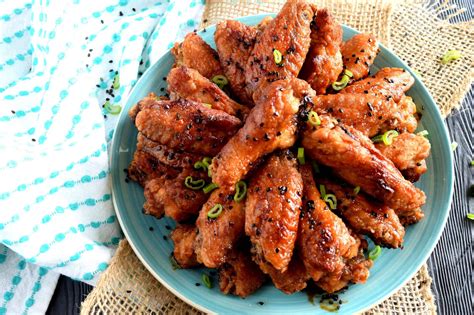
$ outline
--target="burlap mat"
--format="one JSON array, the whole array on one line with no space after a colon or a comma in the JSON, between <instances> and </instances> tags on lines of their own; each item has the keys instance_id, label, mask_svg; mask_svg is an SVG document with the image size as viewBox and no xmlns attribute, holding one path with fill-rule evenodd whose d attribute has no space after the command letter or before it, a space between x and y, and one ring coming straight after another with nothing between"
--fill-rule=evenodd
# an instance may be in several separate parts
<instances>
[{"instance_id":1,"label":"burlap mat","mask_svg":"<svg viewBox=\"0 0 474 315\"><path fill-rule=\"evenodd\" d=\"M460 14L446 3L432 8L420 1L358 0L320 0L315 2L321 7L327 7L343 23L363 32L370 32L374 34L419 73L423 81L434 97L444 116L450 113L452 109L458 107L469 88L474 76L474 21L450 25L447 20L440 19L438 15L447 10L453 15ZM135 255L125 239L120 244L118 250L109 267L101 277L96 287L89 295L82 305L81 314L129 314L133 313L160 314L199 314L199 312L186 304L167 290L148 272ZM432 281L424 265L413 279L388 299L371 309L365 314L436 314L436 308L430 287ZM260 1L256 0L245 1L227 0L208 0L204 14L202 26L213 24L221 20L266 12L277 12L285 0ZM449 49L457 49L463 53L462 59L443 66L439 62L439 58Z\"/></svg>"}]
</instances>

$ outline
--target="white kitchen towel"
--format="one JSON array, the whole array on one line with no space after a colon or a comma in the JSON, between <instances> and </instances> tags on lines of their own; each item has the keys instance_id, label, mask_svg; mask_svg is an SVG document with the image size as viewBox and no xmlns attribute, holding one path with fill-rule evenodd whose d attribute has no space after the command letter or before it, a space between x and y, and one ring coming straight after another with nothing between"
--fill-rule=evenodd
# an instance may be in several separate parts
<instances>
[{"instance_id":1,"label":"white kitchen towel","mask_svg":"<svg viewBox=\"0 0 474 315\"><path fill-rule=\"evenodd\" d=\"M118 226L111 199L108 152L118 113L131 89L141 74L178 40L198 26L204 6L204 0L187 1L115 0L36 0L32 1L0 0L0 314L43 313L46 309L55 287L59 273L93 284L101 272L105 269L122 235Z\"/></svg>"}]
</instances>

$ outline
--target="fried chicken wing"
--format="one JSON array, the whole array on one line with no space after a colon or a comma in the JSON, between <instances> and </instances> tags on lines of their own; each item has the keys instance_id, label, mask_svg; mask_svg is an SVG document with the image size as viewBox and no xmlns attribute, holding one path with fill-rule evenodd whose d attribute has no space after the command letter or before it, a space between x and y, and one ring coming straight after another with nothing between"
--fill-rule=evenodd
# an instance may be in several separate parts
<instances>
[{"instance_id":1,"label":"fried chicken wing","mask_svg":"<svg viewBox=\"0 0 474 315\"><path fill-rule=\"evenodd\" d=\"M171 50L172 53L175 57L175 66L185 66L196 70L203 76L211 80L215 75L224 74L220 64L217 52L208 45L200 36L193 32L186 35L182 43L176 43Z\"/></svg>"},{"instance_id":2,"label":"fried chicken wing","mask_svg":"<svg viewBox=\"0 0 474 315\"><path fill-rule=\"evenodd\" d=\"M182 66L171 70L167 76L168 88L172 100L180 99L181 98L201 103L206 103L211 105L213 109L221 110L231 115L242 117L248 113L249 109L234 101L228 96L215 84L203 76L197 71L193 69Z\"/></svg>"},{"instance_id":3,"label":"fried chicken wing","mask_svg":"<svg viewBox=\"0 0 474 315\"><path fill-rule=\"evenodd\" d=\"M387 98L393 98L394 102L399 102L404 95L404 92L408 91L414 83L414 78L408 72L403 69L397 68L383 68L374 75L363 80L357 81L343 89L338 93L350 94L359 93L381 95Z\"/></svg>"},{"instance_id":4,"label":"fried chicken wing","mask_svg":"<svg viewBox=\"0 0 474 315\"><path fill-rule=\"evenodd\" d=\"M387 247L398 248L402 245L405 231L394 210L368 197L361 193L355 193L352 186L341 184L335 181L319 176L318 183L325 185L326 192L334 194L337 199L337 212L347 223L351 229L358 233L369 235L376 243Z\"/></svg>"},{"instance_id":5,"label":"fried chicken wing","mask_svg":"<svg viewBox=\"0 0 474 315\"><path fill-rule=\"evenodd\" d=\"M357 255L359 244L350 232L342 220L332 212L330 210L322 199L314 181L310 165L302 165L300 168L304 188L303 193L303 209L300 217L298 243L299 254L308 272L315 281L328 274L336 276L341 274L345 265L346 260L351 258Z\"/></svg>"},{"instance_id":6,"label":"fried chicken wing","mask_svg":"<svg viewBox=\"0 0 474 315\"><path fill-rule=\"evenodd\" d=\"M354 186L360 186L363 191L382 201L388 206L394 209L398 215L407 215L425 203L426 195L410 182L404 179L402 175L392 162L383 155L376 149L370 140L358 131L349 126L337 123L337 121L326 116L320 116L322 122L320 126L308 128L304 133L302 143L308 155L319 163L330 167L342 178Z\"/></svg>"},{"instance_id":7,"label":"fried chicken wing","mask_svg":"<svg viewBox=\"0 0 474 315\"><path fill-rule=\"evenodd\" d=\"M269 262L274 268L283 272L286 270L292 257L298 229L298 223L301 203L302 185L302 179L296 167L296 161L289 151L271 156L267 162L259 170L250 181L245 208L245 232L249 236L254 248L255 255L263 256L262 260Z\"/></svg>"},{"instance_id":8,"label":"fried chicken wing","mask_svg":"<svg viewBox=\"0 0 474 315\"><path fill-rule=\"evenodd\" d=\"M373 63L376 56L379 50L378 42L374 35L362 33L354 36L343 44L341 50L344 66L346 69L352 72L354 81L366 77L369 73L369 68Z\"/></svg>"},{"instance_id":9,"label":"fried chicken wing","mask_svg":"<svg viewBox=\"0 0 474 315\"><path fill-rule=\"evenodd\" d=\"M195 240L197 236L197 228L193 225L185 224L187 225L179 225L171 232L170 236L174 244L173 256L178 264L183 268L190 268L200 265L197 261L196 256L194 252L194 246Z\"/></svg>"},{"instance_id":10,"label":"fried chicken wing","mask_svg":"<svg viewBox=\"0 0 474 315\"><path fill-rule=\"evenodd\" d=\"M241 125L241 121L237 118L222 111L208 108L199 103L187 100L164 101L160 101L153 98L146 97L138 103L139 111L135 119L135 123L139 131L148 138L174 149L183 150L188 152L206 155L213 155L217 154L230 137L235 134Z\"/></svg>"},{"instance_id":11,"label":"fried chicken wing","mask_svg":"<svg viewBox=\"0 0 474 315\"><path fill-rule=\"evenodd\" d=\"M181 170L180 168L175 168L163 163L151 154L146 152L142 150L138 150L134 153L134 157L128 168L127 173L128 178L139 183L143 188L149 180L156 178L174 178L178 175Z\"/></svg>"},{"instance_id":12,"label":"fried chicken wing","mask_svg":"<svg viewBox=\"0 0 474 315\"><path fill-rule=\"evenodd\" d=\"M313 100L315 109L318 114L329 114L337 119L342 123L352 126L367 136L371 137L389 130L395 129L401 132L406 131L413 132L417 126L417 120L410 109L404 110L391 99L387 99L384 97L371 94L331 94L329 95L322 95L316 96Z\"/></svg>"},{"instance_id":13,"label":"fried chicken wing","mask_svg":"<svg viewBox=\"0 0 474 315\"><path fill-rule=\"evenodd\" d=\"M258 35L250 57L245 68L248 95L252 95L260 84L266 84L278 80L297 77L303 64L310 45L310 24L316 11L316 7L304 0L289 0L284 5L278 14L264 29L262 33ZM281 54L281 63L273 54Z\"/></svg>"},{"instance_id":14,"label":"fried chicken wing","mask_svg":"<svg viewBox=\"0 0 474 315\"><path fill-rule=\"evenodd\" d=\"M217 25L214 37L218 54L225 74L229 81L232 92L237 96L240 101L247 105L253 105L253 99L247 92L246 87L245 68L254 46L258 30L256 28L248 26L238 21L229 20L218 23Z\"/></svg>"},{"instance_id":15,"label":"fried chicken wing","mask_svg":"<svg viewBox=\"0 0 474 315\"><path fill-rule=\"evenodd\" d=\"M195 248L198 259L198 261L203 263L207 267L212 268L216 268L226 262L229 254L235 244L241 237L244 233L245 215L244 206L244 202L237 202L233 200L232 190L228 188L219 188L213 191L209 199L200 211L196 224L199 230L199 233ZM208 213L213 207L218 205L222 205L222 211L217 218L212 218L208 217Z\"/></svg>"},{"instance_id":16,"label":"fried chicken wing","mask_svg":"<svg viewBox=\"0 0 474 315\"><path fill-rule=\"evenodd\" d=\"M213 160L211 170L213 182L220 186L232 186L244 177L247 173L260 158L277 149L284 149L293 145L296 139L297 119L296 114L305 95L312 95L308 84L301 80L293 79L291 80L281 80L273 83L266 87L258 97L256 105L251 111L243 127L227 143Z\"/></svg>"},{"instance_id":17,"label":"fried chicken wing","mask_svg":"<svg viewBox=\"0 0 474 315\"><path fill-rule=\"evenodd\" d=\"M246 297L254 292L262 286L266 279L265 275L251 258L250 253L240 249L237 249L232 251L227 260L219 269L219 286L221 291L225 294L233 294L242 297Z\"/></svg>"},{"instance_id":18,"label":"fried chicken wing","mask_svg":"<svg viewBox=\"0 0 474 315\"><path fill-rule=\"evenodd\" d=\"M262 271L270 276L275 287L280 290L286 294L291 294L300 291L307 287L307 281L311 278L306 270L304 265L300 259L295 256L291 261L286 271L282 272L274 268L270 263L263 261L257 259L259 265Z\"/></svg>"},{"instance_id":19,"label":"fried chicken wing","mask_svg":"<svg viewBox=\"0 0 474 315\"><path fill-rule=\"evenodd\" d=\"M425 159L430 155L430 142L424 137L419 135L408 133L403 133L393 139L393 143L387 146L383 143L376 143L375 146L380 152L394 163L394 164L402 173L407 179L413 182L417 181L423 173L425 173L427 169Z\"/></svg>"},{"instance_id":20,"label":"fried chicken wing","mask_svg":"<svg viewBox=\"0 0 474 315\"><path fill-rule=\"evenodd\" d=\"M335 21L327 9L319 9L313 21L311 33L311 45L307 56L299 76L309 82L312 88L319 94L325 94L327 87L337 80L339 75L343 69L343 64L340 49L342 42L342 28L340 24Z\"/></svg>"}]
</instances>

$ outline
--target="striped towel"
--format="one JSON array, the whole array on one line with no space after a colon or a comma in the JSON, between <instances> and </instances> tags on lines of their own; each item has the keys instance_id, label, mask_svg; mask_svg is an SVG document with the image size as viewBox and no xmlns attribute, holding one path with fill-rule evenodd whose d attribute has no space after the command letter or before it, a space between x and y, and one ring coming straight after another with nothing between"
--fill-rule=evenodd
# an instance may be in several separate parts
<instances>
[{"instance_id":1,"label":"striped towel","mask_svg":"<svg viewBox=\"0 0 474 315\"><path fill-rule=\"evenodd\" d=\"M0 260L0 314L45 313L60 274L93 284L105 269L122 235L111 202L108 150L121 106L140 75L180 38L196 28L204 7L204 1L146 0L135 1L119 0L92 1L88 0L0 0Z\"/></svg>"}]
</instances>

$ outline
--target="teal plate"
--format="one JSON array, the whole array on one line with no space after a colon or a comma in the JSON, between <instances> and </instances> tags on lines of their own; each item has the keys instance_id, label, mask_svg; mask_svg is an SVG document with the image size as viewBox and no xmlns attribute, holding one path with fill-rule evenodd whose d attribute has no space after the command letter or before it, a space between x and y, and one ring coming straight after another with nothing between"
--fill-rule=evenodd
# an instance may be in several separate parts
<instances>
[{"instance_id":1,"label":"teal plate","mask_svg":"<svg viewBox=\"0 0 474 315\"><path fill-rule=\"evenodd\" d=\"M168 258L173 249L172 241L168 237L175 223L170 219L164 218L159 220L143 214L141 210L144 200L142 187L135 183L126 183L124 169L128 167L136 147L137 131L126 113L130 107L151 92L160 93L160 89L166 87L165 78L173 63L173 56L168 52L145 72L132 91L118 121L111 150L111 171L113 182L113 200L120 224L135 253L150 272L166 287L176 295L196 308L206 312L231 314L232 313L247 314L251 313L270 314L286 313L303 314L322 314L327 312L318 307L317 298L315 304L310 303L306 294L302 292L291 295L285 295L268 283L254 294L244 299L225 295L220 292L217 285L217 277L213 277L214 286L212 290L202 285L197 286L205 269L173 270ZM381 256L376 260L367 283L359 285L353 285L340 296L345 302L338 313L350 314L364 310L382 301L411 279L427 259L434 248L444 228L450 207L453 187L453 171L452 154L449 137L438 108L424 85L408 66L382 45L381 51L375 60L372 72L384 67L398 67L406 69L415 77L415 83L408 94L413 98L423 115L419 130L428 129L432 152L427 161L428 171L416 185L427 194L427 201L424 207L425 217L421 222L407 229L403 250L383 249ZM213 26L198 34L212 46L215 27ZM249 25L256 25L265 15L242 17L237 20ZM344 40L348 39L358 32L344 25Z\"/></svg>"}]
</instances>

